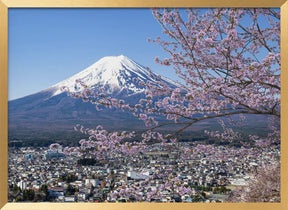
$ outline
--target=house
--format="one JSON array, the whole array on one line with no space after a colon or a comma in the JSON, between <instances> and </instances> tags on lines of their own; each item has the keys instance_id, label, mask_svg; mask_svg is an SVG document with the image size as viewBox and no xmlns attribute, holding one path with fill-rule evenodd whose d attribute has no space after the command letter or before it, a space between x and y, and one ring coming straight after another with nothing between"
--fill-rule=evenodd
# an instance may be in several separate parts
<instances>
[{"instance_id":1,"label":"house","mask_svg":"<svg viewBox=\"0 0 288 210\"><path fill-rule=\"evenodd\" d=\"M54 187L49 190L48 191L51 197L58 198L60 196L64 196L65 192L66 192L64 187L57 186L55 187Z\"/></svg>"}]
</instances>

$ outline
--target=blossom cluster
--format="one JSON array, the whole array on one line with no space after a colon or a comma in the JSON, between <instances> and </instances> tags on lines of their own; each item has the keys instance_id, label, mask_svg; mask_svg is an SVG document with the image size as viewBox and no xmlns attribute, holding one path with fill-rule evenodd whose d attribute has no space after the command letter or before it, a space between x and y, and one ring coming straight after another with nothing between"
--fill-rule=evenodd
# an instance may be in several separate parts
<instances>
[{"instance_id":1,"label":"blossom cluster","mask_svg":"<svg viewBox=\"0 0 288 210\"><path fill-rule=\"evenodd\" d=\"M154 139L178 151L178 158L188 159L204 153L207 158L225 160L232 158L240 158L247 155L257 158L257 153L264 147L279 143L280 139L279 123L280 117L280 16L278 11L273 9L231 9L217 8L203 11L189 8L184 11L177 9L152 9L154 16L163 28L164 38L157 37L153 42L160 46L170 57L161 59L157 56L154 62L167 66L172 65L182 82L177 88L169 87L160 77L150 73L154 80L146 83L135 80L146 89L144 98L140 99L137 104L128 104L124 100L115 98L105 93L104 89L91 90L80 79L75 81L85 88L80 93L70 92L67 88L63 87L72 97L80 98L95 105L100 112L103 108L114 108L130 112L145 123L148 129L144 131L138 141L126 141L135 138L135 132L109 132L99 126L95 129L86 129L80 125L76 126L75 130L87 134L90 138L80 140L78 147L63 149L66 154L76 153L80 155L102 159L117 153L132 155L145 151L146 144ZM223 131L206 131L206 135L221 141L243 140L243 133L234 130L226 126L221 117L240 115L237 126L241 127L245 120L244 115L265 115L272 116L271 133L264 139L253 134L248 137L255 147L242 141L242 147L238 148L231 147L229 154L223 153L221 147L199 144L192 148L185 148L181 151L177 144L179 139L178 134L198 122L214 118L218 118ZM141 193L144 186L149 184L149 179L137 183L131 188L116 189L110 196L115 197L132 197L138 201L143 199ZM168 186L173 186L180 195L189 193L189 189L179 182L176 177L171 177L170 182L165 183L149 193L145 199L149 201L161 198L159 192ZM182 126L181 128L165 135L155 130L159 128L172 125ZM60 145L51 145L51 149L58 149ZM273 189L278 190L278 185L273 183ZM269 176L264 171L263 176ZM268 201L263 196L262 201Z\"/></svg>"},{"instance_id":2,"label":"blossom cluster","mask_svg":"<svg viewBox=\"0 0 288 210\"><path fill-rule=\"evenodd\" d=\"M230 202L280 202L280 166L279 162L276 162L272 165L264 165L258 169L258 170L257 174L252 174L252 177L251 177L247 188L234 191L233 193L228 200Z\"/></svg>"}]
</instances>

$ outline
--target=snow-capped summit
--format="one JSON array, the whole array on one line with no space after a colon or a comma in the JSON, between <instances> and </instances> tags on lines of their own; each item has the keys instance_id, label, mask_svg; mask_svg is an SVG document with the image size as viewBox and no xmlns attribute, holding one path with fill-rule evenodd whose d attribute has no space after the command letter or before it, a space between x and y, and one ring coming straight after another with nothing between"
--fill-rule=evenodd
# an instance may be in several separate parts
<instances>
[{"instance_id":1,"label":"snow-capped summit","mask_svg":"<svg viewBox=\"0 0 288 210\"><path fill-rule=\"evenodd\" d=\"M91 88L97 88L104 87L108 94L118 94L125 90L126 94L131 95L142 92L144 91L143 87L138 85L138 83L133 79L136 78L141 81L145 82L148 80L153 81L149 71L141 65L123 55L118 56L110 56L104 57L98 61L82 71L67 79L51 87L54 91L53 96L57 95L62 93L61 89L62 85L68 87L70 91L75 92L81 91L83 88L80 84L76 85L75 81L80 79L86 85ZM173 82L165 78L162 78L167 82L175 85Z\"/></svg>"},{"instance_id":2,"label":"snow-capped summit","mask_svg":"<svg viewBox=\"0 0 288 210\"><path fill-rule=\"evenodd\" d=\"M144 97L144 87L140 86L133 78L135 78L146 83L154 78L147 69L125 56L114 56L104 57L84 70L65 80L56 84L49 88L36 93L14 100L8 102L8 117L9 139L32 140L39 140L37 145L44 145L49 141L55 142L55 140L77 140L84 137L76 135L73 128L76 124L80 124L88 128L93 128L98 125L102 125L105 129L113 131L130 130L139 130L143 129L143 121L139 120L130 112L123 112L119 109L104 109L100 111L96 111L95 104L83 102L81 98L76 99L59 90L63 86L67 86L72 91L78 92L82 89L76 85L75 80L80 79L93 91L104 87L107 94L111 94L112 98L124 99L127 104L137 104L140 99ZM201 134L197 133L202 137L202 129L210 130L210 124L201 124L189 133L190 137L194 135L197 129L200 129ZM167 85L173 88L179 86L175 83L163 77L162 78ZM261 120L255 122L254 117L252 122L257 125L268 120Z\"/></svg>"},{"instance_id":3,"label":"snow-capped summit","mask_svg":"<svg viewBox=\"0 0 288 210\"><path fill-rule=\"evenodd\" d=\"M115 129L124 130L143 127L143 122L134 117L131 113L112 109L105 109L99 112L95 109L95 105L91 103L86 103L79 99L71 97L61 90L62 85L68 87L71 91L76 92L81 91L81 85L76 83L76 80L79 79L89 87L92 91L96 91L100 88L104 88L108 96L109 93L113 97L125 100L126 103L134 104L138 103L140 99L144 97L144 87L139 85L137 80L146 83L149 81L153 81L153 77L148 70L134 61L122 55L118 56L113 56L105 57L101 59L87 68L71 77L39 92L17 99L9 101L8 111L9 115L9 133L13 134L13 138L24 139L22 138L47 139L47 134L51 136L58 136L60 132L63 138L69 138L74 135L70 132L74 132L73 127L79 123L90 128L100 124L107 129ZM173 88L176 84L166 78L162 77L165 82ZM62 133L68 132L68 137Z\"/></svg>"}]
</instances>

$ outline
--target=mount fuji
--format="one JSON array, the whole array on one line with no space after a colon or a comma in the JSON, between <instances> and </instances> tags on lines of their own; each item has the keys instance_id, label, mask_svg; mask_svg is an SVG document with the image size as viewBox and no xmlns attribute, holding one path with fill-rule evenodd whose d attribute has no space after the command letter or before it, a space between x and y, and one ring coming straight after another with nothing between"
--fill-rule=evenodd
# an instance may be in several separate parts
<instances>
[{"instance_id":1,"label":"mount fuji","mask_svg":"<svg viewBox=\"0 0 288 210\"><path fill-rule=\"evenodd\" d=\"M82 99L76 99L68 96L66 92L61 91L61 87L65 86L69 88L70 92L79 92L84 88L75 81L79 79L93 91L103 87L106 94L115 98L122 99L131 104L135 104L145 95L145 91L144 87L139 85L135 78L139 81L146 83L149 81L153 82L158 75L151 76L150 72L142 66L134 61L122 55L105 57L101 59L87 68L71 77L37 93L8 102L8 136L9 142L25 141L35 145L35 142L48 144L57 141L63 142L64 139L68 145L73 140L78 140L85 137L72 129L77 123L89 128L94 128L98 125L102 125L106 130L144 130L144 123L136 118L130 112L123 112L117 109L104 109L101 111L97 111L95 105L83 102ZM192 139L203 138L203 130L214 128L217 124L216 120L212 119L195 124L188 130L185 138ZM249 128L259 132L267 131L267 125L262 122L267 122L266 118L262 116L256 117L249 117ZM164 77L161 77L164 82L172 88L180 87L178 84ZM171 128L168 128L171 133Z\"/></svg>"},{"instance_id":2,"label":"mount fuji","mask_svg":"<svg viewBox=\"0 0 288 210\"><path fill-rule=\"evenodd\" d=\"M59 134L63 137L66 133L68 138L73 135L73 128L77 123L92 128L100 124L106 129L135 129L143 127L143 122L137 119L130 113L115 110L105 109L99 112L95 108L91 103L86 103L79 99L72 98L65 92L61 91L62 86L68 87L71 92L80 92L83 87L75 82L78 78L92 90L104 88L106 93L116 98L120 98L130 103L137 103L144 95L145 88L139 85L135 78L139 81L145 82L149 81L153 82L154 78L146 68L132 60L122 55L118 56L113 56L105 57L101 59L87 68L71 77L37 93L8 102L9 136L9 140L22 139L32 140L43 139L58 138ZM160 78L172 88L179 86L178 84L164 77Z\"/></svg>"},{"instance_id":3,"label":"mount fuji","mask_svg":"<svg viewBox=\"0 0 288 210\"><path fill-rule=\"evenodd\" d=\"M154 82L155 81L151 76L149 71L145 68L134 61L125 56L122 55L118 56L113 56L105 57L101 59L95 63L84 70L65 80L49 88L53 93L52 97L62 93L61 89L62 85L68 87L70 91L74 92L78 92L84 89L80 85L76 85L75 82L78 78L86 85L91 89L104 88L107 94L115 96L123 95L124 97L128 97L137 94L142 93L145 89L136 82L134 80L135 78L139 81L145 82L150 81ZM170 86L174 87L178 86L178 84L164 77L161 79Z\"/></svg>"}]
</instances>

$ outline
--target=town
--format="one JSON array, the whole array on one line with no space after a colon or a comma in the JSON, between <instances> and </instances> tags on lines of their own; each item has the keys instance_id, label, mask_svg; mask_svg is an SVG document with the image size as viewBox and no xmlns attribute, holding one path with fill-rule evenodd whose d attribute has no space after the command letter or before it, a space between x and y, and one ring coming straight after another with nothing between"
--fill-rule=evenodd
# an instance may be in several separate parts
<instances>
[{"instance_id":1,"label":"town","mask_svg":"<svg viewBox=\"0 0 288 210\"><path fill-rule=\"evenodd\" d=\"M46 147L10 147L8 151L8 162L9 166L8 173L8 202L61 202L133 202L137 201L160 202L225 202L233 190L246 187L249 180L249 173L256 170L259 163L264 160L268 161L272 155L280 156L280 147L266 149L258 155L257 159L247 156L241 159L230 159L223 161L206 159L205 155L198 155L193 158L182 159L176 160L177 152L166 151L160 144L148 145L147 151L138 155L137 158L133 157L119 155L107 160L81 159L75 155L66 156L62 153L50 150ZM190 191L184 194L171 186L161 190L159 198L148 197L151 193L158 189L172 178L165 173L177 178L185 188L189 187ZM119 191L138 186L141 191L135 196L119 196ZM229 148L223 146L219 147L222 153L229 153ZM188 143L180 143L180 147L187 147Z\"/></svg>"}]
</instances>

